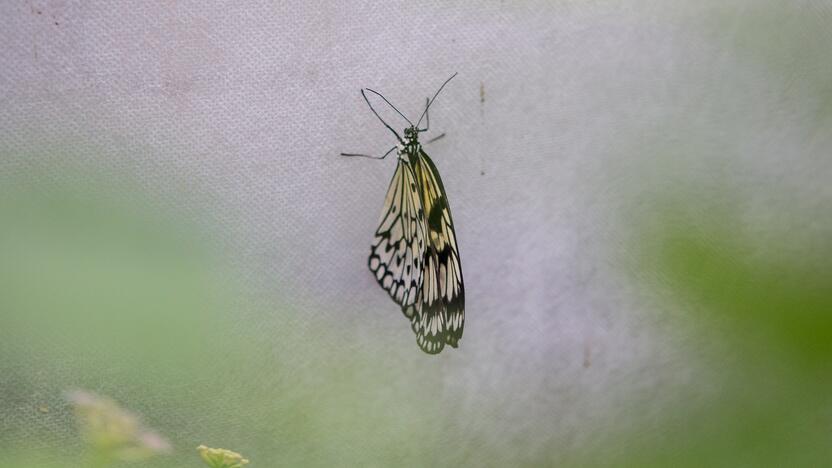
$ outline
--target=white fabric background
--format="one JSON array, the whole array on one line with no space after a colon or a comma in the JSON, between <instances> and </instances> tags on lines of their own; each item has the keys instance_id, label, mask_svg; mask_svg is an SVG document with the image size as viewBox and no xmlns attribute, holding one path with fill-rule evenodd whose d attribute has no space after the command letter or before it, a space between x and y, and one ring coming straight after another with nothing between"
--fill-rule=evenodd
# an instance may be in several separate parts
<instances>
[{"instance_id":1,"label":"white fabric background","mask_svg":"<svg viewBox=\"0 0 832 468\"><path fill-rule=\"evenodd\" d=\"M252 297L276 297L300 313L290 322L275 322L266 311L240 315L236 320L254 323L265 341L275 326L300 337L316 335L304 312L334 329L328 353L370 352L384 366L400 368L403 382L427 373L441 383L436 396L452 415L443 424L459 428L496 423L492 442L525 453L520 461L535 462L535 454L553 445L567 452L583 446L625 414L632 396L654 398L656 411L673 385L691 385L703 377L684 335L666 324L638 286L639 273L626 266L633 247L628 223L643 201L641 188L669 188L687 178L725 182L742 192L749 226L762 221L773 203L810 205L829 198L828 127L814 128L818 84L788 63L771 62L742 41L758 11L780 7L764 2L541 1L537 2L123 2L33 1L0 3L0 142L8 150L0 170L21 171L31 163L26 149L38 144L80 144L91 151L51 155L101 175L130 173L161 204L213 226L206 234L218 246ZM460 348L431 357L419 353L407 323L367 271L365 258L395 161L338 158L339 151L383 153L394 142L360 98L360 87L378 89L412 119L419 116L424 100L453 72L459 72L431 109L431 126L448 136L426 147L443 176L457 227L467 295L467 322ZM824 1L792 7L829 21L832 11ZM758 187L775 186L790 199L779 202ZM383 113L396 128L404 124L390 112ZM814 64L829 73L829 62Z\"/></svg>"}]
</instances>

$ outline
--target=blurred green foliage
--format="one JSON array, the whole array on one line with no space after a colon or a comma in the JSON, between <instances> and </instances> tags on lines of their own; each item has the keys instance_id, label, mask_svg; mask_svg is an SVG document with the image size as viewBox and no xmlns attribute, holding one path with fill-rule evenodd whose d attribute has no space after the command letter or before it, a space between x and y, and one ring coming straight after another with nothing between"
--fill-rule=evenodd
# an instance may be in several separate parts
<instances>
[{"instance_id":1,"label":"blurred green foliage","mask_svg":"<svg viewBox=\"0 0 832 468\"><path fill-rule=\"evenodd\" d=\"M764 343L771 353L788 357L791 363L810 370L816 368L824 369L832 357L832 258L832 244L819 242L820 250L807 246L787 245L790 239L782 239L783 245L760 244L740 221L742 213L738 211L726 212L701 210L697 220L678 216L686 207L697 202L680 202L676 205L665 206L659 209L655 229L648 237L654 241L647 244L657 248L648 257L658 262L657 267L679 298L692 302L701 308L696 314L709 314L702 319L722 322L735 328L732 332L736 340L749 341L754 356L758 357L757 343ZM729 202L731 195L728 191L721 199Z\"/></svg>"},{"instance_id":2,"label":"blurred green foliage","mask_svg":"<svg viewBox=\"0 0 832 468\"><path fill-rule=\"evenodd\" d=\"M688 337L678 342L707 368L686 389L672 388L671 405L656 413L649 396L633 399L632 419L614 424L610 435L600 439L593 452L571 459L576 466L829 466L832 453L832 224L825 209L823 187L802 187L819 197L802 207L788 202L794 198L763 181L744 181L750 156L735 153L744 146L741 125L725 128L723 133L706 134L691 126L686 113L660 127L662 138L672 143L641 141L622 162L643 185L617 186L626 197L634 236L628 250L635 253L636 262L626 261L626 271L639 281L663 324ZM705 37L744 66L764 73L775 94L772 100L795 113L786 112L788 128L804 135L803 147L795 147L776 162L760 160L760 165L779 171L781 180L788 180L791 167L825 167L829 150L832 109L832 36L829 31L827 7L818 2L790 3L765 0L761 2L711 2L690 16L693 34ZM746 208L777 198L767 211L750 216ZM692 12L672 3L667 6L675 12ZM739 90L727 89L725 93L741 94Z\"/></svg>"},{"instance_id":3,"label":"blurred green foliage","mask_svg":"<svg viewBox=\"0 0 832 468\"><path fill-rule=\"evenodd\" d=\"M676 396L673 410L649 424L639 422L622 431L613 449L602 450L598 464L629 466L822 466L832 459L832 374L828 373L832 349L832 263L829 250L814 251L784 244L761 242L740 221L741 213L733 209L732 192L725 190L714 198L721 201L721 208L706 207L695 195L678 193L658 199L642 213L643 229L638 237L640 271L649 288L662 294L665 311L684 310L682 314L668 312L674 326L699 334L700 355L712 371L713 382L700 382ZM613 460L604 458L613 454L619 457Z\"/></svg>"},{"instance_id":4,"label":"blurred green foliage","mask_svg":"<svg viewBox=\"0 0 832 468\"><path fill-rule=\"evenodd\" d=\"M69 438L75 424L64 396L69 389L86 388L147 404L163 402L161 409L193 401L186 392L166 392L170 387L186 388L207 378L221 327L220 308L204 249L172 217L149 208L152 204L125 180L97 180L77 168L59 167L20 170L15 173L4 173L0 185L0 356L0 390L4 398L3 416L0 420L1 444L24 439L43 450L27 452L24 458L35 457L32 466L47 466L50 454L65 466L79 466L84 458L67 455L82 452L77 436ZM1 451L15 453L19 446L0 446ZM27 466L21 459L15 466Z\"/></svg>"},{"instance_id":5,"label":"blurred green foliage","mask_svg":"<svg viewBox=\"0 0 832 468\"><path fill-rule=\"evenodd\" d=\"M221 248L201 240L210 237L192 218L158 208L165 205L140 189L129 175L99 177L100 169L67 167L39 164L0 176L0 395L0 452L7 467L84 466L88 458L65 394L79 388L116 400L173 444L173 454L116 466L202 466L193 448L202 443L233 447L262 466L331 466L344 463L398 465L443 454L422 454L419 446L440 444L434 422L441 418L438 407L426 403L434 398L438 378L429 374L412 382L402 381L398 365L381 366L359 349L330 345L332 324L309 312L297 313L281 304L279 291L267 298L245 295L232 268L223 265ZM49 161L48 154L65 152L58 148L33 157Z\"/></svg>"}]
</instances>

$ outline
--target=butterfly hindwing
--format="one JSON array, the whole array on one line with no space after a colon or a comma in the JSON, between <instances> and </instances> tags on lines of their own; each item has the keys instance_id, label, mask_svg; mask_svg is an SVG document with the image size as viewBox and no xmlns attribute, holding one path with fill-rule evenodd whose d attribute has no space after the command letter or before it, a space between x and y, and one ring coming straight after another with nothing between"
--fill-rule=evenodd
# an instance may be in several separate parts
<instances>
[{"instance_id":1,"label":"butterfly hindwing","mask_svg":"<svg viewBox=\"0 0 832 468\"><path fill-rule=\"evenodd\" d=\"M417 336L417 343L424 351L433 354L440 352L446 343L456 348L463 332L464 322L464 287L460 261L451 213L446 194L436 167L424 151L419 148L413 166L414 172L420 191L422 205L425 214L424 225L427 243L424 253L422 286L418 299L413 305L402 305L403 312L411 321L411 325Z\"/></svg>"},{"instance_id":2,"label":"butterfly hindwing","mask_svg":"<svg viewBox=\"0 0 832 468\"><path fill-rule=\"evenodd\" d=\"M368 261L369 267L381 287L386 290L394 301L403 307L414 304L418 299L423 279L423 265L426 240L424 213L415 175L408 160L400 159L386 195L384 206L371 248L371 253Z\"/></svg>"}]
</instances>

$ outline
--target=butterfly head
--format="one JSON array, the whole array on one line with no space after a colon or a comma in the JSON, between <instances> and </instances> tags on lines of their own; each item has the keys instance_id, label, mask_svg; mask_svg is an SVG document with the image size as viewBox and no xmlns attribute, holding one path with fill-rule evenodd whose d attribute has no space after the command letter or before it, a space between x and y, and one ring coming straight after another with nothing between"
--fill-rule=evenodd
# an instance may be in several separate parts
<instances>
[{"instance_id":1,"label":"butterfly head","mask_svg":"<svg viewBox=\"0 0 832 468\"><path fill-rule=\"evenodd\" d=\"M414 126L404 128L404 136L405 144L416 142L418 137L418 129Z\"/></svg>"}]
</instances>

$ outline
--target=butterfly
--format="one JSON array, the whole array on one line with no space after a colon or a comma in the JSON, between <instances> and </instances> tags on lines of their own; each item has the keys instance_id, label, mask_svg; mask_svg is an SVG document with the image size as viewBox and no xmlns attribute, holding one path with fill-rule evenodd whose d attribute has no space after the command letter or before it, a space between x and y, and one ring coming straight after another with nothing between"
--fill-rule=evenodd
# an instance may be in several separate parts
<instances>
[{"instance_id":1,"label":"butterfly","mask_svg":"<svg viewBox=\"0 0 832 468\"><path fill-rule=\"evenodd\" d=\"M462 336L464 324L464 287L459 252L450 207L438 170L419 142L419 134L429 130L428 109L448 82L455 77L456 73L443 83L431 99L427 100L424 111L415 125L379 93L368 88L361 90L361 94L372 112L396 138L399 143L379 157L353 153L341 153L342 156L358 156L383 159L395 150L398 162L385 198L384 205L371 247L368 265L377 282L399 306L410 323L418 345L425 353L434 354L440 353L446 344L456 348ZM377 95L408 122L402 137L380 117L368 99L366 92ZM418 127L424 117L426 123L425 128ZM441 138L443 134L430 141Z\"/></svg>"}]
</instances>

